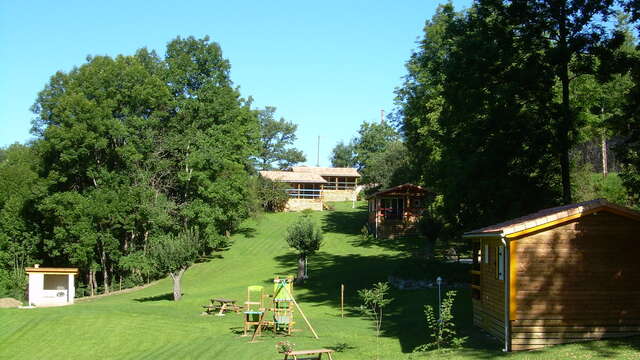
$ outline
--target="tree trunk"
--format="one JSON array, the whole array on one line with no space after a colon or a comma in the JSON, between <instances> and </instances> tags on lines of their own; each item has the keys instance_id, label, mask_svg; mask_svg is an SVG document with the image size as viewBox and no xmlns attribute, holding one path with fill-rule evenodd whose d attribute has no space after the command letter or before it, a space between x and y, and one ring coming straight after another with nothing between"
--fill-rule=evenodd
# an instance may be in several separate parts
<instances>
[{"instance_id":1,"label":"tree trunk","mask_svg":"<svg viewBox=\"0 0 640 360\"><path fill-rule=\"evenodd\" d=\"M182 296L181 289L181 278L184 273L187 269L181 269L179 272L175 273L170 273L171 276L173 280L173 293L174 301L176 301L180 300Z\"/></svg>"},{"instance_id":2,"label":"tree trunk","mask_svg":"<svg viewBox=\"0 0 640 360\"><path fill-rule=\"evenodd\" d=\"M602 163L602 173L603 177L607 177L608 171L608 161L607 144L607 140L603 130L603 133L601 139L601 143Z\"/></svg>"},{"instance_id":3,"label":"tree trunk","mask_svg":"<svg viewBox=\"0 0 640 360\"><path fill-rule=\"evenodd\" d=\"M107 294L109 293L109 273L107 265L106 253L103 246L101 248L101 262L103 275L104 293Z\"/></svg>"},{"instance_id":4,"label":"tree trunk","mask_svg":"<svg viewBox=\"0 0 640 360\"><path fill-rule=\"evenodd\" d=\"M298 259L298 271L296 279L295 283L300 284L304 282L305 268L305 262L306 256L301 254Z\"/></svg>"},{"instance_id":5,"label":"tree trunk","mask_svg":"<svg viewBox=\"0 0 640 360\"><path fill-rule=\"evenodd\" d=\"M95 295L95 291L93 279L94 278L93 274L93 270L90 269L87 275L88 275L88 283L90 294L90 296L94 296Z\"/></svg>"},{"instance_id":6,"label":"tree trunk","mask_svg":"<svg viewBox=\"0 0 640 360\"><path fill-rule=\"evenodd\" d=\"M98 287L97 282L95 269L91 271L91 276L92 288L93 294L97 294L97 289Z\"/></svg>"},{"instance_id":7,"label":"tree trunk","mask_svg":"<svg viewBox=\"0 0 640 360\"><path fill-rule=\"evenodd\" d=\"M559 139L561 170L563 194L563 203L568 204L572 203L570 172L570 161L569 157L570 143L569 133L572 128L572 122L570 106L569 87L570 83L568 66L571 58L567 42L568 35L566 25L567 18L566 15L566 3L560 7L559 32L559 44L561 55L560 74L560 78L562 86L562 118L559 128Z\"/></svg>"}]
</instances>

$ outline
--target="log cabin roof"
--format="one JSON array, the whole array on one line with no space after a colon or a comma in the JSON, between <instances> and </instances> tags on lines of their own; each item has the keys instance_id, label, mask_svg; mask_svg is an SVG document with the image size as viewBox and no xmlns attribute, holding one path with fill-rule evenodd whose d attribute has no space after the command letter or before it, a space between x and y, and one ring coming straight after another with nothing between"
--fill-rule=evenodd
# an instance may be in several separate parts
<instances>
[{"instance_id":1,"label":"log cabin roof","mask_svg":"<svg viewBox=\"0 0 640 360\"><path fill-rule=\"evenodd\" d=\"M514 237L537 231L590 214L602 211L607 211L639 221L640 221L640 213L625 207L620 206L610 203L604 199L597 199L589 201L545 209L539 211L522 217L517 218L493 225L467 232L462 236L467 237L480 236L484 235L493 236L499 235L509 237Z\"/></svg>"},{"instance_id":2,"label":"log cabin roof","mask_svg":"<svg viewBox=\"0 0 640 360\"><path fill-rule=\"evenodd\" d=\"M356 168L338 167L323 167L301 166L292 166L292 171L296 173L311 173L316 174L322 176L328 176L351 177L361 177Z\"/></svg>"},{"instance_id":3,"label":"log cabin roof","mask_svg":"<svg viewBox=\"0 0 640 360\"><path fill-rule=\"evenodd\" d=\"M408 194L423 195L429 192L428 190L420 186L412 184L405 184L386 189L382 190L371 195L366 198L369 199L380 196L385 195L389 196L394 195L404 195Z\"/></svg>"},{"instance_id":4,"label":"log cabin roof","mask_svg":"<svg viewBox=\"0 0 640 360\"><path fill-rule=\"evenodd\" d=\"M278 182L299 183L311 183L324 184L328 182L317 174L300 172L284 171L259 171L261 176L270 180Z\"/></svg>"},{"instance_id":5,"label":"log cabin roof","mask_svg":"<svg viewBox=\"0 0 640 360\"><path fill-rule=\"evenodd\" d=\"M50 273L71 274L77 274L78 272L78 268L67 268L45 267L28 267L24 269L26 273Z\"/></svg>"}]
</instances>

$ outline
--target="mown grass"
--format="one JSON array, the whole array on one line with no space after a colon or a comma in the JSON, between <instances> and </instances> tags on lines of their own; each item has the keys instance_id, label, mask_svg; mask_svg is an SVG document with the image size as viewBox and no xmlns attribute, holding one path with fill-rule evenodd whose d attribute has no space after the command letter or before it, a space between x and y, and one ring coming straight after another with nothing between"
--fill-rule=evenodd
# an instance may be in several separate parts
<instances>
[{"instance_id":1,"label":"mown grass","mask_svg":"<svg viewBox=\"0 0 640 360\"><path fill-rule=\"evenodd\" d=\"M171 282L166 279L153 286L134 292L79 303L68 307L25 310L0 309L0 359L110 359L281 359L275 351L275 343L286 339L296 344L296 348L345 347L344 351L336 354L335 359L375 359L376 342L371 322L361 317L357 310L359 302L355 291L378 281L384 281L390 273L406 262L408 244L388 243L362 244L359 237L360 229L366 220L366 207L351 209L351 203L338 203L335 211L312 214L325 229L325 242L319 253L310 259L309 279L305 285L295 289L296 298L321 338L315 340L298 315L298 330L289 338L267 334L251 345L241 334L242 315L230 314L224 317L201 316L201 306L212 297L229 297L244 301L246 286L257 284L271 285L272 275L295 273L296 255L285 245L284 234L286 227L297 219L300 214L290 213L268 214L246 222L241 232L233 237L234 246L207 262L197 264L186 272L183 282L184 299L176 303L170 300ZM444 353L430 353L425 358L470 359L512 358L517 359L582 359L609 358L640 359L640 343L638 339L595 342L553 347L541 351L503 355L498 344L472 326L469 293L462 289L455 310L461 334L470 337L465 349ZM400 359L423 358L410 352L414 347L426 341L426 333L422 311L423 305L435 301L435 293L429 290L413 291L394 290L391 295L395 300L389 305L380 342L380 359ZM345 319L339 316L339 284L345 284L346 308Z\"/></svg>"}]
</instances>

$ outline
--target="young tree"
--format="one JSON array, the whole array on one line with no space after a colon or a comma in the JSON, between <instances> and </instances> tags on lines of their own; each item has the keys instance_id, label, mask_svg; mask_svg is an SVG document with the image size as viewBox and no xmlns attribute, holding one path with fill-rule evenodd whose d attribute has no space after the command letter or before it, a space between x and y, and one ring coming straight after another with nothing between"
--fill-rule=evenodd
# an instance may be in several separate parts
<instances>
[{"instance_id":1,"label":"young tree","mask_svg":"<svg viewBox=\"0 0 640 360\"><path fill-rule=\"evenodd\" d=\"M331 163L333 167L352 167L356 166L356 161L353 146L352 144L345 144L342 140L333 148L331 158Z\"/></svg>"},{"instance_id":2,"label":"young tree","mask_svg":"<svg viewBox=\"0 0 640 360\"><path fill-rule=\"evenodd\" d=\"M257 166L259 170L271 170L275 167L279 169L286 169L298 163L306 161L306 158L300 150L290 147L296 139L295 133L297 129L297 125L282 118L279 120L275 120L276 107L267 107L259 112L261 147L260 153L257 157L258 162Z\"/></svg>"},{"instance_id":3,"label":"young tree","mask_svg":"<svg viewBox=\"0 0 640 360\"><path fill-rule=\"evenodd\" d=\"M376 359L379 355L379 340L383 317L383 310L393 299L388 297L388 292L390 288L388 283L378 282L370 289L364 289L358 290L358 294L363 303L361 306L361 310L374 321L374 325L376 330Z\"/></svg>"},{"instance_id":4,"label":"young tree","mask_svg":"<svg viewBox=\"0 0 640 360\"><path fill-rule=\"evenodd\" d=\"M202 246L198 230L189 229L174 236L170 234L158 236L151 242L150 253L158 270L172 277L173 283L173 293L174 301L180 300L182 296L181 283L181 279L185 271L194 263L198 256L198 253Z\"/></svg>"},{"instance_id":5,"label":"young tree","mask_svg":"<svg viewBox=\"0 0 640 360\"><path fill-rule=\"evenodd\" d=\"M306 261L309 256L314 254L321 246L323 237L321 229L307 216L302 216L300 220L290 225L287 230L286 237L287 244L298 252L298 273L296 279L296 283L303 283L305 276Z\"/></svg>"}]
</instances>

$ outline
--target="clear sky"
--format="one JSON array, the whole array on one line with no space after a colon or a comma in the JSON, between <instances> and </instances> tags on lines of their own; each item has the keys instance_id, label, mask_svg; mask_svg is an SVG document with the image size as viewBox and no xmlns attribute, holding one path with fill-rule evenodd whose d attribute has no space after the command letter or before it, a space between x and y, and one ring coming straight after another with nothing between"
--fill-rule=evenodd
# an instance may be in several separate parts
<instances>
[{"instance_id":1,"label":"clear sky","mask_svg":"<svg viewBox=\"0 0 640 360\"><path fill-rule=\"evenodd\" d=\"M144 46L163 54L167 42L179 35L201 37L208 35L221 45L224 56L230 60L232 68L231 76L244 97L253 96L255 107L274 106L278 109L277 115L298 124L298 139L296 145L307 154L307 164L314 165L316 161L317 136L320 136L320 164L328 167L331 150L339 140L350 141L362 121L379 121L381 108L388 114L393 108L394 89L400 85L405 72L404 65L422 32L425 20L430 18L440 1L418 0L396 1L213 1L65 1L0 1L0 146L28 140L31 120L34 116L29 109L39 92L57 70L67 71L85 62L87 55L127 55ZM469 6L470 0L453 1L457 9Z\"/></svg>"}]
</instances>

